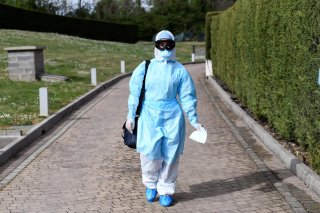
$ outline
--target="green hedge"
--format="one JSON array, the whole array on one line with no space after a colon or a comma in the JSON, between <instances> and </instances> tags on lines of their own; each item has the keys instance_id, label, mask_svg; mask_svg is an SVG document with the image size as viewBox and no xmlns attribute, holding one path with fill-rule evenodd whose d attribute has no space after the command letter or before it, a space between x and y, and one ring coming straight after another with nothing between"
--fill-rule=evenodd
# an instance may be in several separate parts
<instances>
[{"instance_id":1,"label":"green hedge","mask_svg":"<svg viewBox=\"0 0 320 213\"><path fill-rule=\"evenodd\" d=\"M320 65L320 48L319 44L320 32L320 7L319 0L238 0L235 5L226 11L216 16L210 16L206 25L210 25L211 37L209 37L211 58L214 63L213 72L228 85L230 89L252 112L258 118L268 122L284 139L296 141L309 152L312 166L320 174L320 88L317 84L318 72Z\"/></svg>"},{"instance_id":2,"label":"green hedge","mask_svg":"<svg viewBox=\"0 0 320 213\"><path fill-rule=\"evenodd\" d=\"M210 52L211 46L211 25L212 17L221 13L220 11L216 11L212 12L208 12L206 15L205 28L205 36L206 52L206 59L210 59L211 57L211 50Z\"/></svg>"},{"instance_id":3,"label":"green hedge","mask_svg":"<svg viewBox=\"0 0 320 213\"><path fill-rule=\"evenodd\" d=\"M90 39L99 40L117 41L119 42L134 43L138 41L138 25L121 24L85 19L81 19L61 16L39 12L18 8L2 4L0 4L0 28L7 29L14 29L43 32L51 32L81 37Z\"/></svg>"}]
</instances>

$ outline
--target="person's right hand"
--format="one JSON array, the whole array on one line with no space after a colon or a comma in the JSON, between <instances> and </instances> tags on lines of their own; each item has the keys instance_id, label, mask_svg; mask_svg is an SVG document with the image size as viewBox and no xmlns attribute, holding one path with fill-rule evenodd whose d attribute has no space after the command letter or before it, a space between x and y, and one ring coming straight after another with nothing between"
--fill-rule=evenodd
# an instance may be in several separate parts
<instances>
[{"instance_id":1,"label":"person's right hand","mask_svg":"<svg viewBox=\"0 0 320 213\"><path fill-rule=\"evenodd\" d=\"M133 119L129 118L128 118L126 122L126 125L125 125L128 131L132 134L133 132L133 130L135 126L135 121Z\"/></svg>"}]
</instances>

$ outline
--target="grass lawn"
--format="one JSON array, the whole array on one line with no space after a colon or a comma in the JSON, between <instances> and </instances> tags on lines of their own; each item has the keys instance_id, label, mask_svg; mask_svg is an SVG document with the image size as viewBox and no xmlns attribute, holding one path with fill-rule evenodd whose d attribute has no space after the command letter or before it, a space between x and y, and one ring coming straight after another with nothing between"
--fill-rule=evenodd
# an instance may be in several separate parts
<instances>
[{"instance_id":1,"label":"grass lawn","mask_svg":"<svg viewBox=\"0 0 320 213\"><path fill-rule=\"evenodd\" d=\"M52 114L85 93L92 89L90 77L90 68L97 68L97 77L98 83L104 82L113 77L120 74L120 60L126 60L126 72L130 72L140 63L144 60L153 58L153 51L154 47L153 42L139 42L135 44L131 44L103 41L97 41L50 33L44 33L10 30L0 30L0 129L4 129L11 126L32 125L37 123L45 118L39 117L39 104L38 95L40 87L47 87L49 92L49 114ZM7 53L3 48L17 46L46 46L44 53L45 72L51 74L61 75L69 77L68 81L60 83L52 83L39 81L33 82L25 82L9 81L7 71ZM191 61L192 45L204 46L204 43L192 42L180 42L176 44L177 52L177 60L183 63Z\"/></svg>"}]
</instances>

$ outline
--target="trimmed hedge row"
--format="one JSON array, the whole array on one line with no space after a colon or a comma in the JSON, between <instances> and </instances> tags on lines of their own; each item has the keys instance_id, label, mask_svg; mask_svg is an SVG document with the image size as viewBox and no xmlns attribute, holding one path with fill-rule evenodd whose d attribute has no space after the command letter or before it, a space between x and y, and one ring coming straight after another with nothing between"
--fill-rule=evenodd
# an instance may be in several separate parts
<instances>
[{"instance_id":1,"label":"trimmed hedge row","mask_svg":"<svg viewBox=\"0 0 320 213\"><path fill-rule=\"evenodd\" d=\"M7 29L14 29L43 32L50 32L69 35L96 40L103 40L123 42L130 43L134 43L138 41L138 25L120 24L93 20L68 17L61 16L39 12L18 8L2 4L0 4L0 28Z\"/></svg>"},{"instance_id":2,"label":"trimmed hedge row","mask_svg":"<svg viewBox=\"0 0 320 213\"><path fill-rule=\"evenodd\" d=\"M317 82L320 65L320 48L319 43L320 39L320 7L319 0L238 0L234 6L219 15L208 14L207 23L211 36L207 42L211 44L207 47L214 65L213 70L214 74L224 81L230 89L252 112L256 117L269 123L285 139L297 142L308 151L313 169L320 174L320 89Z\"/></svg>"},{"instance_id":3,"label":"trimmed hedge row","mask_svg":"<svg viewBox=\"0 0 320 213\"><path fill-rule=\"evenodd\" d=\"M205 26L205 37L206 53L206 59L210 59L211 57L211 29L212 17L216 15L218 15L222 12L216 11L212 12L208 12L206 15Z\"/></svg>"}]
</instances>

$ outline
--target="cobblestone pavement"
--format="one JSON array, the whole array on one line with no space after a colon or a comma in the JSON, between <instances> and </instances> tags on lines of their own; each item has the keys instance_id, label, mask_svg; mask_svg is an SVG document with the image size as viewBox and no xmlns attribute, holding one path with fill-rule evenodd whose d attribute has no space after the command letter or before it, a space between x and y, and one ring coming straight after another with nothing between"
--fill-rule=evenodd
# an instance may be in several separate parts
<instances>
[{"instance_id":1,"label":"cobblestone pavement","mask_svg":"<svg viewBox=\"0 0 320 213\"><path fill-rule=\"evenodd\" d=\"M121 128L127 113L128 79L123 80L99 96L80 110L76 111L43 137L33 143L34 151L26 151L19 155L31 155L19 165L15 163L19 156L9 162L1 168L1 174L8 174L13 179L0 190L0 213L12 212L51 213L70 212L203 212L320 212L320 199L304 185L301 181L282 165L276 157L248 130L244 123L228 109L220 98L209 84L204 75L204 64L186 65L194 79L197 87L198 103L198 111L200 118L200 122L204 124L208 131L208 139L206 144L200 144L186 140L185 152L181 159L174 206L167 208L161 207L158 202L147 203L144 194L145 189L141 182L139 159L138 155L135 151L125 147L122 143ZM187 125L187 136L193 130ZM17 169L11 172L14 164Z\"/></svg>"}]
</instances>

